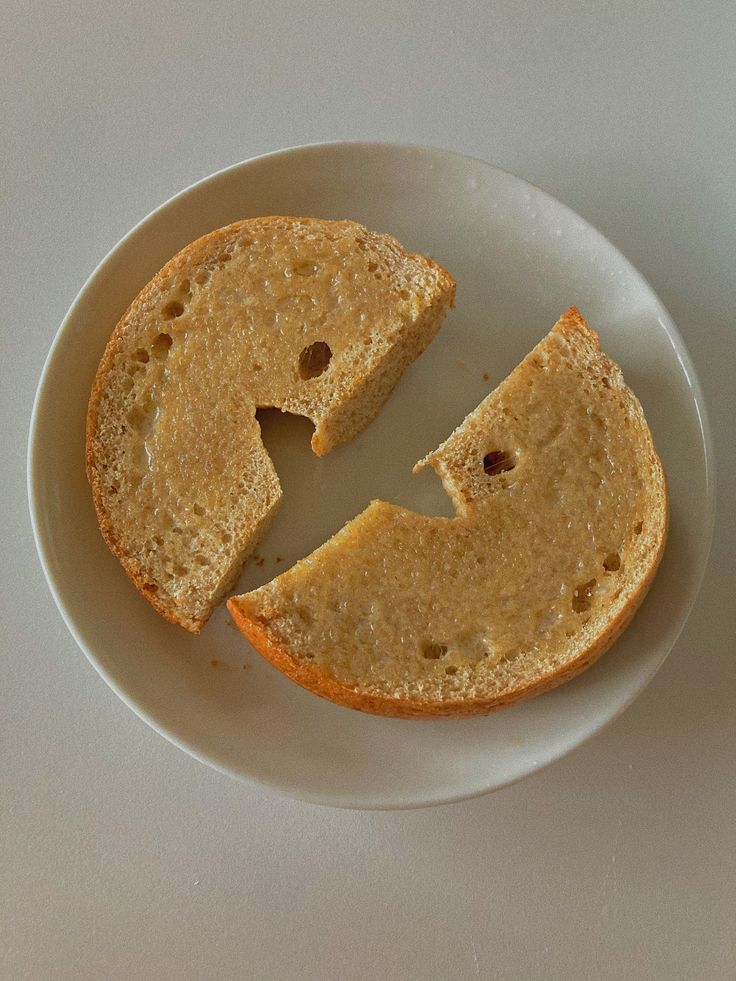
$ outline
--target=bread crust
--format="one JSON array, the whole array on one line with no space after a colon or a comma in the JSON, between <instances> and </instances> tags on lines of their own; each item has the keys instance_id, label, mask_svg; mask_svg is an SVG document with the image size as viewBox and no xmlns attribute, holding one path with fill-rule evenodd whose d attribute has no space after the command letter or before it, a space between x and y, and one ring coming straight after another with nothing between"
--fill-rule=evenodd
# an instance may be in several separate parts
<instances>
[{"instance_id":1,"label":"bread crust","mask_svg":"<svg viewBox=\"0 0 736 981\"><path fill-rule=\"evenodd\" d=\"M650 537L654 546L633 590L613 618L605 622L599 632L572 657L555 670L542 674L528 683L488 698L463 697L444 700L421 700L363 692L341 683L307 660L295 656L267 630L266 624L250 613L239 597L232 597L227 604L235 623L255 648L280 671L303 688L332 702L367 713L405 719L465 718L487 714L539 695L572 679L591 665L611 647L628 625L647 594L664 554L669 524L669 503L666 478L660 459L652 443L653 460L663 495L660 511L656 513L656 526ZM563 315L554 329L567 336L580 331L600 350L599 337L587 324L576 307L571 307ZM432 461L434 453L416 467Z\"/></svg>"}]
</instances>

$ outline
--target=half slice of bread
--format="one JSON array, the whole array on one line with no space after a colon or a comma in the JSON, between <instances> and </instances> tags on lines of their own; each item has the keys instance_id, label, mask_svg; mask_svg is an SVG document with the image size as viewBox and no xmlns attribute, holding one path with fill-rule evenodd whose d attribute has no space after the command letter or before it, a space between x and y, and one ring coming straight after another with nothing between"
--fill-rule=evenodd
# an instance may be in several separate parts
<instances>
[{"instance_id":1,"label":"half slice of bread","mask_svg":"<svg viewBox=\"0 0 736 981\"><path fill-rule=\"evenodd\" d=\"M284 217L267 217L238 222L195 241L174 257L140 293L115 329L99 366L88 409L87 468L102 534L135 585L162 615L194 632L199 631L234 580L272 518L282 493L261 436L255 408L273 407L309 417L315 424L312 447L318 455L355 436L376 415L405 368L429 345L454 297L455 284L448 272L422 256L407 253L394 238L373 233L353 222Z\"/></svg>"},{"instance_id":2,"label":"half slice of bread","mask_svg":"<svg viewBox=\"0 0 736 981\"><path fill-rule=\"evenodd\" d=\"M264 656L300 685L331 700L364 711L399 717L469 716L484 713L540 693L573 677L598 658L624 629L644 597L660 561L666 538L668 507L664 473L638 400L625 384L620 369L601 352L597 337L573 307L518 367L419 468L429 464L437 471L458 512L455 518L426 517L377 500L322 547L269 584L227 603L241 631Z\"/></svg>"}]
</instances>

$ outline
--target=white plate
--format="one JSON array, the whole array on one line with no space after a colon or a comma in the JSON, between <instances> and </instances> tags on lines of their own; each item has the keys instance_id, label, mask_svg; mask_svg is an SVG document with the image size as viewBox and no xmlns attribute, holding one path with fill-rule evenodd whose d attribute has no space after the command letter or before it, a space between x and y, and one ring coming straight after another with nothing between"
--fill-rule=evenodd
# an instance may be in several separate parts
<instances>
[{"instance_id":1,"label":"white plate","mask_svg":"<svg viewBox=\"0 0 736 981\"><path fill-rule=\"evenodd\" d=\"M29 499L38 549L53 595L72 634L100 674L136 713L178 746L222 771L309 801L349 807L380 808L421 806L479 795L517 780L569 752L623 710L653 677L682 629L699 587L711 538L714 507L710 443L702 396L681 338L655 293L619 252L586 222L540 190L487 164L442 150L380 144L332 144L292 149L247 161L204 180L176 196L140 223L100 264L76 298L56 337L43 372L34 410L29 451ZM267 416L263 427L285 489L284 505L262 548L263 564L249 563L241 579L241 589L256 587L317 546L376 496L432 513L452 513L437 479L430 474L411 476L411 465L441 441L545 334L568 305L575 303L601 336L604 350L617 360L644 407L669 478L672 507L670 540L656 583L628 632L600 662L577 680L526 704L478 720L415 722L371 717L334 705L296 687L256 654L235 630L222 607L198 639L160 619L134 589L100 537L84 472L84 417L94 372L115 323L136 293L175 251L203 233L240 218L275 213L356 219L374 229L395 234L408 248L430 254L451 271L458 283L457 307L428 351L409 369L379 417L354 443L320 460L308 451L309 424L297 418Z\"/></svg>"}]
</instances>

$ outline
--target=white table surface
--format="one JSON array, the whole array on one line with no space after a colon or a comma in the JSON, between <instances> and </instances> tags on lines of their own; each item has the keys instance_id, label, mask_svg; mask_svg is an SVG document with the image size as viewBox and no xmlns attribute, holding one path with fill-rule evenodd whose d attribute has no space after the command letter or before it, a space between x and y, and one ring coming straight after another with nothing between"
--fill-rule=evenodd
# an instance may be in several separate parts
<instances>
[{"instance_id":1,"label":"white table surface","mask_svg":"<svg viewBox=\"0 0 736 981\"><path fill-rule=\"evenodd\" d=\"M736 975L736 867L734 507L736 196L736 9L732 3L590 2L489 3L225 2L27 2L4 4L2 171L2 446L4 503L0 710L0 978L5 979L485 979L733 979ZM433 144L478 156L541 185L599 227L651 281L684 335L707 394L718 457L719 517L710 567L698 603L669 660L646 692L613 726L563 761L514 787L473 802L416 812L355 814L270 797L208 769L165 742L118 701L79 652L52 603L32 544L25 492L25 454L31 402L45 354L68 305L95 264L134 223L175 191L227 164L282 146L331 139L381 139Z\"/></svg>"}]
</instances>

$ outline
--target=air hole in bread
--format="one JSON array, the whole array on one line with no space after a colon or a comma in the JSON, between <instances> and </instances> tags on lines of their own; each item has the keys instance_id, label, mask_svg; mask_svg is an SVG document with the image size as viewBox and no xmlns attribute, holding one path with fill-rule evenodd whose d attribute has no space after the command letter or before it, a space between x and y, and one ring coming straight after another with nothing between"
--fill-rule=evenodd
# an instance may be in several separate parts
<instances>
[{"instance_id":1,"label":"air hole in bread","mask_svg":"<svg viewBox=\"0 0 736 981\"><path fill-rule=\"evenodd\" d=\"M259 372L263 370L263 365L257 362L255 362L252 366L253 371L255 372Z\"/></svg>"},{"instance_id":2,"label":"air hole in bread","mask_svg":"<svg viewBox=\"0 0 736 981\"><path fill-rule=\"evenodd\" d=\"M592 601L597 583L595 579L592 579L587 582L578 586L573 592L572 603L573 612L582 613L588 611L592 605Z\"/></svg>"},{"instance_id":3,"label":"air hole in bread","mask_svg":"<svg viewBox=\"0 0 736 981\"><path fill-rule=\"evenodd\" d=\"M156 545L160 547L164 544L164 539L160 536L155 536L154 535L153 540Z\"/></svg>"},{"instance_id":4,"label":"air hole in bread","mask_svg":"<svg viewBox=\"0 0 736 981\"><path fill-rule=\"evenodd\" d=\"M143 584L143 588L146 592L154 593L158 591L158 584L150 583Z\"/></svg>"},{"instance_id":5,"label":"air hole in bread","mask_svg":"<svg viewBox=\"0 0 736 981\"><path fill-rule=\"evenodd\" d=\"M621 566L621 561L619 553L613 552L606 556L603 562L603 565L606 571L611 572L615 572L619 570Z\"/></svg>"},{"instance_id":6,"label":"air hole in bread","mask_svg":"<svg viewBox=\"0 0 736 981\"><path fill-rule=\"evenodd\" d=\"M229 263L232 259L232 255L227 251L223 251L218 257L218 262L223 263Z\"/></svg>"},{"instance_id":7,"label":"air hole in bread","mask_svg":"<svg viewBox=\"0 0 736 981\"><path fill-rule=\"evenodd\" d=\"M448 675L455 675L457 672L458 668L454 666L448 666L445 670L445 674Z\"/></svg>"},{"instance_id":8,"label":"air hole in bread","mask_svg":"<svg viewBox=\"0 0 736 981\"><path fill-rule=\"evenodd\" d=\"M293 271L296 275L304 277L311 276L318 272L320 268L319 264L307 261L303 261L294 266Z\"/></svg>"},{"instance_id":9,"label":"air hole in bread","mask_svg":"<svg viewBox=\"0 0 736 981\"><path fill-rule=\"evenodd\" d=\"M164 332L157 335L152 344L152 353L157 360L162 360L166 358L173 342L170 334Z\"/></svg>"},{"instance_id":10,"label":"air hole in bread","mask_svg":"<svg viewBox=\"0 0 736 981\"><path fill-rule=\"evenodd\" d=\"M180 576L186 575L189 571L187 567L180 563L176 562L173 567L173 571L175 575Z\"/></svg>"},{"instance_id":11,"label":"air hole in bread","mask_svg":"<svg viewBox=\"0 0 736 981\"><path fill-rule=\"evenodd\" d=\"M642 533L643 529L643 521L640 520L635 526L634 528L634 532L636 535L640 535Z\"/></svg>"},{"instance_id":12,"label":"air hole in bread","mask_svg":"<svg viewBox=\"0 0 736 981\"><path fill-rule=\"evenodd\" d=\"M195 277L195 282L199 285L205 285L209 281L210 277L210 272L207 270L201 270Z\"/></svg>"},{"instance_id":13,"label":"air hole in bread","mask_svg":"<svg viewBox=\"0 0 736 981\"><path fill-rule=\"evenodd\" d=\"M601 381L604 387L610 389L611 385L609 378L605 376L601 377Z\"/></svg>"},{"instance_id":14,"label":"air hole in bread","mask_svg":"<svg viewBox=\"0 0 736 981\"><path fill-rule=\"evenodd\" d=\"M133 356L134 360L142 364L148 363L149 359L149 354L147 350L141 348L136 350Z\"/></svg>"},{"instance_id":15,"label":"air hole in bread","mask_svg":"<svg viewBox=\"0 0 736 981\"><path fill-rule=\"evenodd\" d=\"M180 285L180 292L189 298L191 294L191 285L189 279L184 279Z\"/></svg>"},{"instance_id":16,"label":"air hole in bread","mask_svg":"<svg viewBox=\"0 0 736 981\"><path fill-rule=\"evenodd\" d=\"M204 567L209 565L209 561L204 555L200 554L195 554L195 560L197 564Z\"/></svg>"},{"instance_id":17,"label":"air hole in bread","mask_svg":"<svg viewBox=\"0 0 736 981\"><path fill-rule=\"evenodd\" d=\"M303 349L299 357L299 374L302 379L307 380L315 378L321 375L327 368L330 362L332 355L331 349L325 341L317 341Z\"/></svg>"},{"instance_id":18,"label":"air hole in bread","mask_svg":"<svg viewBox=\"0 0 736 981\"><path fill-rule=\"evenodd\" d=\"M505 451L495 450L485 454L483 461L483 468L485 473L490 476L494 476L514 469L515 463L511 454Z\"/></svg>"},{"instance_id":19,"label":"air hole in bread","mask_svg":"<svg viewBox=\"0 0 736 981\"><path fill-rule=\"evenodd\" d=\"M221 533L221 542L224 544L228 544L232 542L232 536L226 532Z\"/></svg>"},{"instance_id":20,"label":"air hole in bread","mask_svg":"<svg viewBox=\"0 0 736 981\"><path fill-rule=\"evenodd\" d=\"M200 504L195 503L193 506L193 511L195 515L200 516L204 516L206 512L204 508L202 508Z\"/></svg>"},{"instance_id":21,"label":"air hole in bread","mask_svg":"<svg viewBox=\"0 0 736 981\"><path fill-rule=\"evenodd\" d=\"M133 431L140 433L146 430L152 418L152 406L146 401L133 405L126 415L127 421Z\"/></svg>"},{"instance_id":22,"label":"air hole in bread","mask_svg":"<svg viewBox=\"0 0 736 981\"><path fill-rule=\"evenodd\" d=\"M443 657L447 654L448 648L445 644L433 643L429 643L424 645L422 652L424 659L437 660Z\"/></svg>"},{"instance_id":23,"label":"air hole in bread","mask_svg":"<svg viewBox=\"0 0 736 981\"><path fill-rule=\"evenodd\" d=\"M177 300L173 300L164 306L162 313L164 319L174 319L178 318L183 314L185 309L184 304Z\"/></svg>"}]
</instances>

